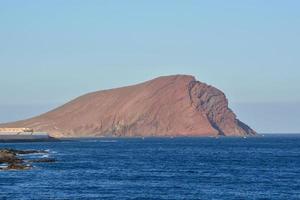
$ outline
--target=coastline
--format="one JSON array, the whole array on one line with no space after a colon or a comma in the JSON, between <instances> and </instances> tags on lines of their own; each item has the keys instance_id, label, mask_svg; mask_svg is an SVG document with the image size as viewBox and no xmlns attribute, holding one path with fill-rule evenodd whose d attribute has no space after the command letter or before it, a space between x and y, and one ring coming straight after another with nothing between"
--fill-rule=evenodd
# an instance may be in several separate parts
<instances>
[{"instance_id":1,"label":"coastline","mask_svg":"<svg viewBox=\"0 0 300 200\"><path fill-rule=\"evenodd\" d=\"M62 139L50 137L49 138L37 139L21 139L5 138L1 138L0 136L0 143L24 143L41 142L58 142L63 141Z\"/></svg>"},{"instance_id":2,"label":"coastline","mask_svg":"<svg viewBox=\"0 0 300 200\"><path fill-rule=\"evenodd\" d=\"M278 137L292 137L299 136L300 138L300 133L260 133L256 135L244 136L216 136L218 137L212 136L158 136L149 136L145 137L137 136L111 136L103 137L104 136L95 137L52 137L40 139L15 139L11 138L7 139L4 139L0 137L0 143L26 143L47 142L61 142L68 141L89 140L98 140L127 139L139 139L143 140L150 139L182 139L186 138L205 139L249 139L253 138Z\"/></svg>"}]
</instances>

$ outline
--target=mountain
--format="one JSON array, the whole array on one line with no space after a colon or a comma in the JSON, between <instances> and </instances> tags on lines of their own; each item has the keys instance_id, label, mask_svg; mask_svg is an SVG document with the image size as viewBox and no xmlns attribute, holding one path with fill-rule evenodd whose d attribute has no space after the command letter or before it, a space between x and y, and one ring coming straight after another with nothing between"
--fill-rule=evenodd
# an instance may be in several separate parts
<instances>
[{"instance_id":1,"label":"mountain","mask_svg":"<svg viewBox=\"0 0 300 200\"><path fill-rule=\"evenodd\" d=\"M48 131L52 136L61 137L111 136L123 136L127 137L134 136L214 136L222 135L229 136L239 136L252 135L257 134L250 127L237 119L235 114L228 107L228 102L225 96L220 90L201 82L197 81L193 76L183 75L168 76L161 77L136 85L114 89L95 92L84 95L54 110L33 118L21 121L10 123L0 125L0 127L25 127L32 128L37 131Z\"/></svg>"}]
</instances>

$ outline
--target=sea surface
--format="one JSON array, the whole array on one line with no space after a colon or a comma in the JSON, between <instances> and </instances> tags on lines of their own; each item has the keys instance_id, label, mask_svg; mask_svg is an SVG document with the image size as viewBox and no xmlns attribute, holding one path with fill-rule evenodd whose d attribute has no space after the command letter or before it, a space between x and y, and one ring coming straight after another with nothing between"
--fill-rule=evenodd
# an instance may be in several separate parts
<instances>
[{"instance_id":1,"label":"sea surface","mask_svg":"<svg viewBox=\"0 0 300 200\"><path fill-rule=\"evenodd\" d=\"M268 135L264 137L242 138L177 138L93 139L86 139L70 141L34 143L0 143L0 148L35 149L48 150L50 155L44 154L30 155L37 157L49 157L57 159L57 163L37 163L32 170L22 171L0 171L0 199L6 200L16 199L20 200L35 199L39 200L46 199L64 199L68 200L78 199L82 200L89 199L114 199L118 200L127 199L138 200L143 199L162 200L185 199L189 200L198 199L220 199L224 200L229 199L285 199L289 200L300 199L300 135Z\"/></svg>"}]
</instances>

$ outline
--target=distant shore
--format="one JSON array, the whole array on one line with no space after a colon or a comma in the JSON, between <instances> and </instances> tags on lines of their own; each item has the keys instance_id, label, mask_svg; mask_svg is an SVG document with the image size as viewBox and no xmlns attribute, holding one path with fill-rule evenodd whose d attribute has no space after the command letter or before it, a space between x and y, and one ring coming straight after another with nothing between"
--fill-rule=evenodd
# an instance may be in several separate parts
<instances>
[{"instance_id":1,"label":"distant shore","mask_svg":"<svg viewBox=\"0 0 300 200\"><path fill-rule=\"evenodd\" d=\"M14 142L18 143L29 142L57 142L62 140L58 138L48 137L50 138L36 139L20 139L5 137L6 138L0 137L0 143L9 143Z\"/></svg>"},{"instance_id":2,"label":"distant shore","mask_svg":"<svg viewBox=\"0 0 300 200\"><path fill-rule=\"evenodd\" d=\"M56 142L66 141L87 140L100 140L121 139L172 139L189 138L202 139L200 138L206 139L210 139L208 138L214 139L218 139L225 138L223 139L229 138L227 139L233 138L237 139L242 138L240 139L249 138L253 138L274 137L279 137L277 136L284 137L289 137L299 135L300 138L300 133L263 133L265 134L260 134L249 136L244 136L246 137L240 136L216 136L218 137L212 136L158 136L160 137L154 136L144 137L138 136L130 137L126 136L122 137L118 136L109 136L105 137L101 136L97 137L62 137L60 138L50 137L46 139L24 139L4 138L0 137L0 143L16 143L45 142Z\"/></svg>"}]
</instances>

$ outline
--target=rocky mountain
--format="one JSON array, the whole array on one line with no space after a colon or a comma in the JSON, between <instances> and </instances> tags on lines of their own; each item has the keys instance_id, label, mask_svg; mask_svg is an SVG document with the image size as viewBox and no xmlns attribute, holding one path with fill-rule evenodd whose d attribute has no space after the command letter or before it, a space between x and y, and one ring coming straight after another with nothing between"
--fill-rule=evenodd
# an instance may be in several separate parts
<instances>
[{"instance_id":1,"label":"rocky mountain","mask_svg":"<svg viewBox=\"0 0 300 200\"><path fill-rule=\"evenodd\" d=\"M86 94L54 110L36 117L26 120L0 125L0 127L25 127L32 128L37 131L48 131L52 136L61 137L109 136L144 136L215 136L219 135L234 136L254 135L256 133L250 127L237 119L235 114L228 107L228 102L225 96L220 90L201 82L197 81L194 77L185 75L168 76L161 77L136 85Z\"/></svg>"}]
</instances>

